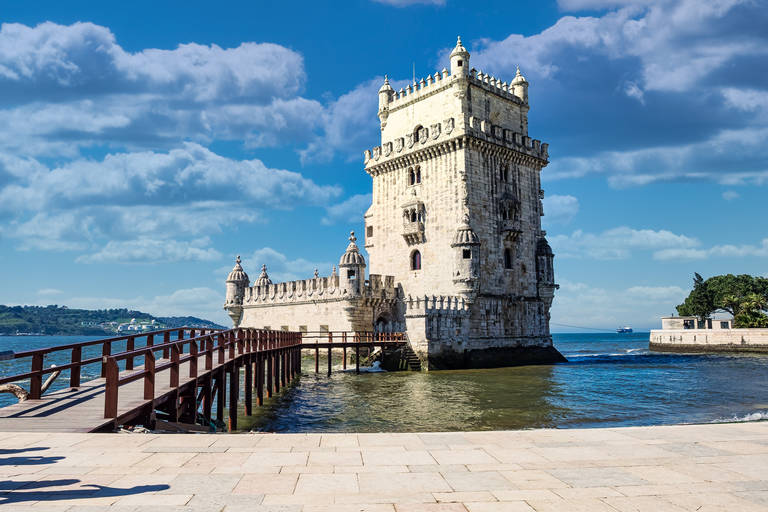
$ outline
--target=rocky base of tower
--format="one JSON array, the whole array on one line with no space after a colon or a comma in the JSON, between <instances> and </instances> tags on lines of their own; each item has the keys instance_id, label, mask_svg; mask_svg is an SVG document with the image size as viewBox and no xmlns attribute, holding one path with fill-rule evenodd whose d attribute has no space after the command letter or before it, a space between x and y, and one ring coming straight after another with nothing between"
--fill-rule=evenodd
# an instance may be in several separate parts
<instances>
[{"instance_id":1,"label":"rocky base of tower","mask_svg":"<svg viewBox=\"0 0 768 512\"><path fill-rule=\"evenodd\" d=\"M446 347L438 352L432 352L426 355L426 366L430 370L469 369L508 367L514 366L552 364L556 363L567 362L567 360L551 343L532 346L517 346L477 348L459 351Z\"/></svg>"}]
</instances>

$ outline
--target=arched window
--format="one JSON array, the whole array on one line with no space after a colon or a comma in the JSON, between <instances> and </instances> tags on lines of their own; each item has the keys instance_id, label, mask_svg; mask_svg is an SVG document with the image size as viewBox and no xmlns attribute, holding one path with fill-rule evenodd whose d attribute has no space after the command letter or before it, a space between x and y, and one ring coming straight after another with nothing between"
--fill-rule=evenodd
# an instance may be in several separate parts
<instances>
[{"instance_id":1,"label":"arched window","mask_svg":"<svg viewBox=\"0 0 768 512\"><path fill-rule=\"evenodd\" d=\"M410 218L411 222L416 222L418 219L417 211L412 209Z\"/></svg>"},{"instance_id":2,"label":"arched window","mask_svg":"<svg viewBox=\"0 0 768 512\"><path fill-rule=\"evenodd\" d=\"M505 248L504 251L503 255L504 261L504 268L507 269L512 269L512 256L511 249L509 248Z\"/></svg>"},{"instance_id":3,"label":"arched window","mask_svg":"<svg viewBox=\"0 0 768 512\"><path fill-rule=\"evenodd\" d=\"M421 173L420 166L417 166L415 170L415 183L421 183Z\"/></svg>"},{"instance_id":4,"label":"arched window","mask_svg":"<svg viewBox=\"0 0 768 512\"><path fill-rule=\"evenodd\" d=\"M416 250L412 252L410 260L411 268L411 270L420 270L421 268L421 256L420 251Z\"/></svg>"},{"instance_id":5,"label":"arched window","mask_svg":"<svg viewBox=\"0 0 768 512\"><path fill-rule=\"evenodd\" d=\"M413 169L414 168L409 168L408 172L409 174L409 185L414 185L416 182L416 175Z\"/></svg>"}]
</instances>

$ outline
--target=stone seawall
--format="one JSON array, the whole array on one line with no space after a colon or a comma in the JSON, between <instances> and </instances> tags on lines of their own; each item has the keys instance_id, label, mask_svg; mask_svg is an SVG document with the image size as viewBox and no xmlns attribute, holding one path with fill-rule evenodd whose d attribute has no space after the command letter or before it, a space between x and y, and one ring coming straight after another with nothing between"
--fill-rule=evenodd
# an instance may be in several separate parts
<instances>
[{"instance_id":1,"label":"stone seawall","mask_svg":"<svg viewBox=\"0 0 768 512\"><path fill-rule=\"evenodd\" d=\"M684 352L761 352L768 353L768 329L725 329L721 330L703 329L687 329L683 330L652 330L650 334L649 346L650 350Z\"/></svg>"}]
</instances>

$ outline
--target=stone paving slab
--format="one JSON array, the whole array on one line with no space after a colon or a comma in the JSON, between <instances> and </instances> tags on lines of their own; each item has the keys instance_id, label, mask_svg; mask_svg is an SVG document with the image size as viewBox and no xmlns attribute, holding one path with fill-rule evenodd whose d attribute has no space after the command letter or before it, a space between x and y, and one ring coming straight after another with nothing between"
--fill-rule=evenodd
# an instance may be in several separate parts
<instances>
[{"instance_id":1,"label":"stone paving slab","mask_svg":"<svg viewBox=\"0 0 768 512\"><path fill-rule=\"evenodd\" d=\"M310 434L96 434L9 432L0 439L0 505L2 512L26 511L79 512L134 512L163 510L185 512L460 512L571 511L606 512L768 511L768 422L572 430L544 430L452 433Z\"/></svg>"}]
</instances>

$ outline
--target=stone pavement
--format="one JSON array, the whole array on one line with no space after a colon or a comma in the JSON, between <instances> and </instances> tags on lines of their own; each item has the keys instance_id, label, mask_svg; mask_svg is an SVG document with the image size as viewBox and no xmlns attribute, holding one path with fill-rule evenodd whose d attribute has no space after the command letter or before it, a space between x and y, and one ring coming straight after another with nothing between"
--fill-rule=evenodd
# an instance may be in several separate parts
<instances>
[{"instance_id":1,"label":"stone pavement","mask_svg":"<svg viewBox=\"0 0 768 512\"><path fill-rule=\"evenodd\" d=\"M401 434L206 434L202 435L9 433L0 438L0 511L134 511L138 510L347 512L646 511L768 511L768 422L749 423L603 429Z\"/></svg>"}]
</instances>

